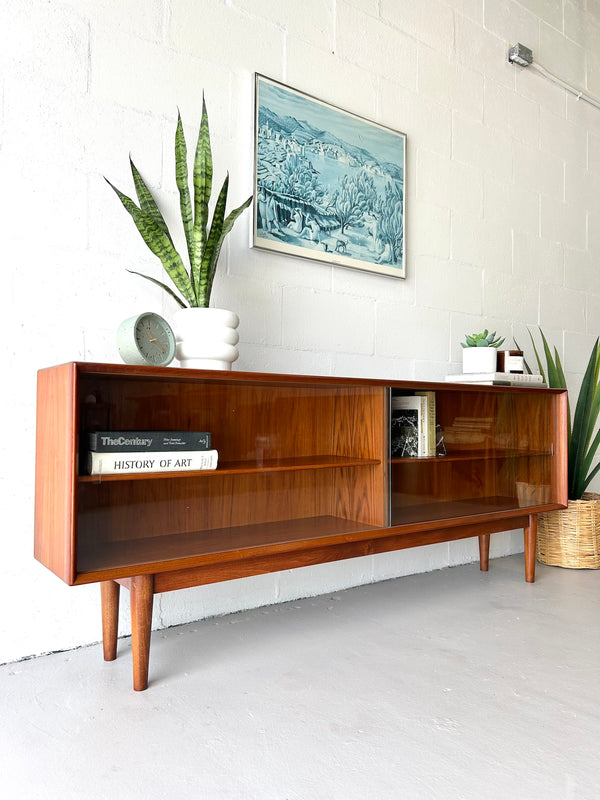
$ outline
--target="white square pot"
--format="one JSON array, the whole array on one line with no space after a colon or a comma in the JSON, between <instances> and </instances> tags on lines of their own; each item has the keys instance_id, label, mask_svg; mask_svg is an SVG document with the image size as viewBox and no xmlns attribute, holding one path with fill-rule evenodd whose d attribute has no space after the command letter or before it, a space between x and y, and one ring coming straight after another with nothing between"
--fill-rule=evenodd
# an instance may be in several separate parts
<instances>
[{"instance_id":1,"label":"white square pot","mask_svg":"<svg viewBox=\"0 0 600 800\"><path fill-rule=\"evenodd\" d=\"M483 373L496 372L497 354L497 349L493 347L468 347L462 349L463 363L463 373Z\"/></svg>"}]
</instances>

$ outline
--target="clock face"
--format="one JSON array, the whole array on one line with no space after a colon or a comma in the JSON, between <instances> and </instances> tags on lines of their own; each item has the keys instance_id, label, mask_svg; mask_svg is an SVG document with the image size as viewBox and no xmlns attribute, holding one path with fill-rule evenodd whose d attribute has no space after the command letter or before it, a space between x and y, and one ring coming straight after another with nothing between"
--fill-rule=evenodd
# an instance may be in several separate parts
<instances>
[{"instance_id":1,"label":"clock face","mask_svg":"<svg viewBox=\"0 0 600 800\"><path fill-rule=\"evenodd\" d=\"M148 364L156 366L166 366L173 360L175 353L175 337L169 324L157 314L148 312L124 321L119 327L117 338L120 355L127 364Z\"/></svg>"}]
</instances>

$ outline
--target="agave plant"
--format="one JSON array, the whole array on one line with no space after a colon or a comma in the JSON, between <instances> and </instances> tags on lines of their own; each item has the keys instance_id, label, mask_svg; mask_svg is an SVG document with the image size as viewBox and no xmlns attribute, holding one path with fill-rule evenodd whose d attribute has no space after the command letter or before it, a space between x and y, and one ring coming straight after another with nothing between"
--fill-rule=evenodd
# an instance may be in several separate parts
<instances>
[{"instance_id":1,"label":"agave plant","mask_svg":"<svg viewBox=\"0 0 600 800\"><path fill-rule=\"evenodd\" d=\"M574 414L571 418L571 406L569 402L568 425L568 497L572 500L579 500L590 483L600 469L600 463L593 465L600 442L600 430L594 435L600 409L600 339L597 338L592 349L576 403ZM546 369L538 351L532 333L528 330L532 343L539 370L550 388L567 388L564 373L558 352L555 347L553 355L541 327L540 330ZM526 371L531 372L529 366L525 363Z\"/></svg>"},{"instance_id":2,"label":"agave plant","mask_svg":"<svg viewBox=\"0 0 600 800\"><path fill-rule=\"evenodd\" d=\"M465 342L461 342L461 346L464 348L473 347L498 347L506 340L503 338L496 338L496 331L490 334L486 328L482 333L476 333L465 336Z\"/></svg>"},{"instance_id":3,"label":"agave plant","mask_svg":"<svg viewBox=\"0 0 600 800\"><path fill-rule=\"evenodd\" d=\"M188 269L174 245L171 234L152 194L131 159L130 164L139 206L107 180L132 218L145 243L161 261L165 270L183 299L164 283L134 270L130 271L160 286L182 307L208 307L217 264L223 241L242 212L251 204L252 196L225 217L229 180L228 173L217 199L209 229L209 204L212 188L213 167L207 111L203 95L201 121L196 148L193 172L193 207L188 182L187 150L182 121L179 112L175 137L176 182L179 192L181 217L187 245Z\"/></svg>"}]
</instances>

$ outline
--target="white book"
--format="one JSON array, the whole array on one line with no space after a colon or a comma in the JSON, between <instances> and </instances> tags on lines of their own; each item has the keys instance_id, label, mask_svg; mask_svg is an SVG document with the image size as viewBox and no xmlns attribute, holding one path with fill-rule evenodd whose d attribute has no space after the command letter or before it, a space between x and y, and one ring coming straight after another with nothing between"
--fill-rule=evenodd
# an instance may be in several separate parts
<instances>
[{"instance_id":1,"label":"white book","mask_svg":"<svg viewBox=\"0 0 600 800\"><path fill-rule=\"evenodd\" d=\"M521 381L519 382L504 380L485 380L483 381L462 381L459 383L466 385L468 384L477 386L490 385L509 387L526 387L531 389L548 388L546 383L540 382L525 382Z\"/></svg>"},{"instance_id":2,"label":"white book","mask_svg":"<svg viewBox=\"0 0 600 800\"><path fill-rule=\"evenodd\" d=\"M431 457L436 456L436 400L434 391L427 390L425 391L416 391L415 395L422 397L426 402L422 404L424 427L424 455Z\"/></svg>"},{"instance_id":3,"label":"white book","mask_svg":"<svg viewBox=\"0 0 600 800\"><path fill-rule=\"evenodd\" d=\"M411 395L392 397L391 407L392 411L392 455L404 456L424 456L428 455L427 434L427 398L423 396Z\"/></svg>"},{"instance_id":4,"label":"white book","mask_svg":"<svg viewBox=\"0 0 600 800\"><path fill-rule=\"evenodd\" d=\"M540 384L544 383L543 375L538 374L499 372L489 372L487 373L464 373L449 375L445 378L446 382L462 382L471 383L475 382L479 383L488 382L501 382L533 384Z\"/></svg>"},{"instance_id":5,"label":"white book","mask_svg":"<svg viewBox=\"0 0 600 800\"><path fill-rule=\"evenodd\" d=\"M88 473L92 475L98 475L185 471L206 470L216 469L218 460L218 452L214 450L203 451L141 452L119 452L115 453L93 452L88 452Z\"/></svg>"}]
</instances>

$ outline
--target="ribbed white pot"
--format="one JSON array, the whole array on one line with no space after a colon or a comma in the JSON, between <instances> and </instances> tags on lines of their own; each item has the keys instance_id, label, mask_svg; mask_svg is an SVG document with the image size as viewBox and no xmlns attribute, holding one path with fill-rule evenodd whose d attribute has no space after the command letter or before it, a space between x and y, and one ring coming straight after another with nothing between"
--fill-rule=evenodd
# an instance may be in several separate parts
<instances>
[{"instance_id":1,"label":"ribbed white pot","mask_svg":"<svg viewBox=\"0 0 600 800\"><path fill-rule=\"evenodd\" d=\"M176 357L182 367L200 369L231 370L233 362L240 356L237 347L239 336L236 330L239 324L239 316L233 312L224 309L210 308L185 308L177 311L173 316L173 325L176 341Z\"/></svg>"},{"instance_id":2,"label":"ribbed white pot","mask_svg":"<svg viewBox=\"0 0 600 800\"><path fill-rule=\"evenodd\" d=\"M462 349L463 365L463 373L487 373L496 371L497 357L497 349L494 347L468 347Z\"/></svg>"}]
</instances>

